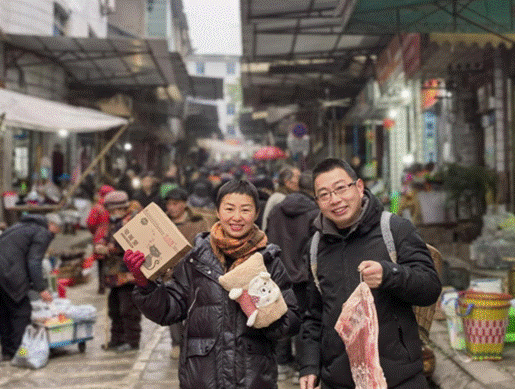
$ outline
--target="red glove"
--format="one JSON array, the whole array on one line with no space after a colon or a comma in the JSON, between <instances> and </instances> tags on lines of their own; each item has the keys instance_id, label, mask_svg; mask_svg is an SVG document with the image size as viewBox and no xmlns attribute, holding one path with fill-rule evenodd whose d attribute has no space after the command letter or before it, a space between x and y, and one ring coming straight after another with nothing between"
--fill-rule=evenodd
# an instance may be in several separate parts
<instances>
[{"instance_id":1,"label":"red glove","mask_svg":"<svg viewBox=\"0 0 515 389\"><path fill-rule=\"evenodd\" d=\"M124 262L134 277L135 283L139 286L143 287L148 284L148 280L143 274L140 269L141 265L145 262L144 254L139 251L132 252L132 250L128 250L124 252L123 260Z\"/></svg>"}]
</instances>

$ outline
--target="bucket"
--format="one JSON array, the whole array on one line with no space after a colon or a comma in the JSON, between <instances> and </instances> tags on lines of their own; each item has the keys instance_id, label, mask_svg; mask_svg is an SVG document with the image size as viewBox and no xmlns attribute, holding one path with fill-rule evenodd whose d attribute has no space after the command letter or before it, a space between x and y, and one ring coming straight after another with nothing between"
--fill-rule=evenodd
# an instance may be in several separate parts
<instances>
[{"instance_id":1,"label":"bucket","mask_svg":"<svg viewBox=\"0 0 515 389\"><path fill-rule=\"evenodd\" d=\"M467 352L474 360L498 360L502 359L502 354L508 322L508 315L511 304L510 305L511 296L506 294L478 292L468 290L459 293L458 301L457 314L462 317Z\"/></svg>"}]
</instances>

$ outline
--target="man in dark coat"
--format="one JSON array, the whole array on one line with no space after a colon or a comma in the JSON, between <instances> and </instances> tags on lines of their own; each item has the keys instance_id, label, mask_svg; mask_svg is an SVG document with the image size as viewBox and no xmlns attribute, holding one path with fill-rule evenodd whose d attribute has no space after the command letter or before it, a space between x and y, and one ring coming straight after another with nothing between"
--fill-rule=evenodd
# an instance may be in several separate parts
<instances>
[{"instance_id":1,"label":"man in dark coat","mask_svg":"<svg viewBox=\"0 0 515 389\"><path fill-rule=\"evenodd\" d=\"M63 223L59 215L52 213L45 216L37 215L25 215L21 217L19 222L4 231L0 236L0 339L2 350L2 360L11 360L21 343L25 327L30 324L31 306L27 292L32 289L40 293L40 297L47 302L52 302L52 296L47 289L47 285L42 272L42 261L48 247L56 234L60 232Z\"/></svg>"},{"instance_id":2,"label":"man in dark coat","mask_svg":"<svg viewBox=\"0 0 515 389\"><path fill-rule=\"evenodd\" d=\"M318 207L313 197L313 188L312 173L303 171L299 179L299 191L287 194L284 200L275 206L271 211L268 217L266 234L270 242L278 245L281 249L281 259L292 281L292 288L295 294L299 308L299 311L302 315L306 308L306 289L309 276L308 264L303 259L303 253L306 249L307 243L314 231L312 224L319 211ZM279 341L277 351L279 368L279 380L285 380L293 371L290 365L294 361L291 338L286 338ZM296 341L297 356L300 351L300 343Z\"/></svg>"},{"instance_id":3,"label":"man in dark coat","mask_svg":"<svg viewBox=\"0 0 515 389\"><path fill-rule=\"evenodd\" d=\"M341 160L331 158L321 162L313 171L315 193L321 213L315 221L315 226L321 233L316 262L316 273L320 289L316 287L313 276L308 285L308 306L301 330L302 349L300 379L301 389L313 389L320 379L322 389L355 389L348 356L343 342L334 327L344 304L360 282L360 273L365 283L371 288L377 312L379 360L389 388L404 389L428 388L428 384L424 376L418 327L412 306L428 306L436 301L441 291L441 284L428 250L410 222L395 215L391 217L390 226L397 253L397 263L392 262L382 236L380 223L383 207L379 200L366 189L349 164Z\"/></svg>"},{"instance_id":4,"label":"man in dark coat","mask_svg":"<svg viewBox=\"0 0 515 389\"><path fill-rule=\"evenodd\" d=\"M193 246L195 237L198 234L209 230L206 220L202 216L195 213L187 206L188 193L185 189L179 187L169 190L165 198L166 213L191 245ZM171 358L178 359L183 335L184 327L181 321L170 325L170 333L172 344Z\"/></svg>"}]
</instances>

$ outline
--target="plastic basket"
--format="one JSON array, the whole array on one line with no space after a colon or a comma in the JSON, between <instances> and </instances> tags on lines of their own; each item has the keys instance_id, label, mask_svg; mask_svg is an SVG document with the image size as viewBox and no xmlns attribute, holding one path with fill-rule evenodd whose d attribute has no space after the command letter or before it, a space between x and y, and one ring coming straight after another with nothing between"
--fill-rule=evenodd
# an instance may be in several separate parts
<instances>
[{"instance_id":1,"label":"plastic basket","mask_svg":"<svg viewBox=\"0 0 515 389\"><path fill-rule=\"evenodd\" d=\"M492 293L476 292L467 290L459 293L457 314L463 318L463 325L467 352L474 360L497 360L502 359L502 354L508 322L508 312L509 312L511 296L506 294L498 293Z\"/></svg>"},{"instance_id":2,"label":"plastic basket","mask_svg":"<svg viewBox=\"0 0 515 389\"><path fill-rule=\"evenodd\" d=\"M73 341L74 337L74 323L69 321L68 323L49 326L46 326L50 346L56 345L60 343Z\"/></svg>"},{"instance_id":3,"label":"plastic basket","mask_svg":"<svg viewBox=\"0 0 515 389\"><path fill-rule=\"evenodd\" d=\"M93 326L95 322L96 321L82 321L80 322L76 322L75 325L75 340L89 338L93 337Z\"/></svg>"}]
</instances>

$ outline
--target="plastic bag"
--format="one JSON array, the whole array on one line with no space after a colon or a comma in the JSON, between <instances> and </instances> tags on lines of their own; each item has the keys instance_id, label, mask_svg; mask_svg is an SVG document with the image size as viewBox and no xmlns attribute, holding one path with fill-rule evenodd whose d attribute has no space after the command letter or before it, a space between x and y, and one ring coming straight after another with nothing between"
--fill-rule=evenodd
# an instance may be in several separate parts
<instances>
[{"instance_id":1,"label":"plastic bag","mask_svg":"<svg viewBox=\"0 0 515 389\"><path fill-rule=\"evenodd\" d=\"M37 327L31 324L26 327L22 340L22 342L11 362L12 365L20 367L26 367L34 369L38 369L45 366L48 361L50 351L48 337L45 327Z\"/></svg>"}]
</instances>

